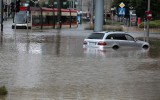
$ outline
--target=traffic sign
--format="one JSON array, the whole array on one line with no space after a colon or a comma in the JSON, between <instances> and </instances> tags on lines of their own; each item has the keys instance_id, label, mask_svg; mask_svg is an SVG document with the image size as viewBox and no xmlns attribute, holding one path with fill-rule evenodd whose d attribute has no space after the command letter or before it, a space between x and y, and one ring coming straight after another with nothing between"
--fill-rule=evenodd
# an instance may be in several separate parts
<instances>
[{"instance_id":1,"label":"traffic sign","mask_svg":"<svg viewBox=\"0 0 160 100\"><path fill-rule=\"evenodd\" d=\"M144 12L146 13L148 21L149 20L153 19L152 18L152 13L153 12L149 11Z\"/></svg>"},{"instance_id":2,"label":"traffic sign","mask_svg":"<svg viewBox=\"0 0 160 100\"><path fill-rule=\"evenodd\" d=\"M125 5L122 1L119 6L120 6L122 9Z\"/></svg>"},{"instance_id":3,"label":"traffic sign","mask_svg":"<svg viewBox=\"0 0 160 100\"><path fill-rule=\"evenodd\" d=\"M124 8L119 8L118 11L118 15L124 16L126 12L126 9Z\"/></svg>"}]
</instances>

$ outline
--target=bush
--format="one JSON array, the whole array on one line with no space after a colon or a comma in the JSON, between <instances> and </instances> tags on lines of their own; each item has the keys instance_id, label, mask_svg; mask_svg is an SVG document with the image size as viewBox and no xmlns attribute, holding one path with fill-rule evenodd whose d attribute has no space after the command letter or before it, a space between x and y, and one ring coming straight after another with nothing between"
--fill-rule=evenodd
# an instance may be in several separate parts
<instances>
[{"instance_id":1,"label":"bush","mask_svg":"<svg viewBox=\"0 0 160 100\"><path fill-rule=\"evenodd\" d=\"M153 20L155 21L150 21L149 23L149 27L152 28L160 28L160 20ZM144 28L144 22L142 22L139 27L142 28Z\"/></svg>"},{"instance_id":2,"label":"bush","mask_svg":"<svg viewBox=\"0 0 160 100\"><path fill-rule=\"evenodd\" d=\"M1 86L3 87L0 87L0 95L7 95L8 92L5 86Z\"/></svg>"},{"instance_id":3,"label":"bush","mask_svg":"<svg viewBox=\"0 0 160 100\"><path fill-rule=\"evenodd\" d=\"M94 30L94 24L92 23L93 24L89 23L85 28L85 30Z\"/></svg>"},{"instance_id":4,"label":"bush","mask_svg":"<svg viewBox=\"0 0 160 100\"><path fill-rule=\"evenodd\" d=\"M103 25L103 30L106 31L123 31L123 27L119 25L119 26L105 25ZM85 29L86 30L94 30L94 24L90 24L86 26Z\"/></svg>"},{"instance_id":5,"label":"bush","mask_svg":"<svg viewBox=\"0 0 160 100\"><path fill-rule=\"evenodd\" d=\"M103 28L103 30L108 31L123 31L123 27L119 25L119 26L106 25L104 25Z\"/></svg>"},{"instance_id":6,"label":"bush","mask_svg":"<svg viewBox=\"0 0 160 100\"><path fill-rule=\"evenodd\" d=\"M112 20L107 20L106 24L108 25L112 25L112 24L116 26L117 25L121 25L123 23L115 21L112 22Z\"/></svg>"}]
</instances>

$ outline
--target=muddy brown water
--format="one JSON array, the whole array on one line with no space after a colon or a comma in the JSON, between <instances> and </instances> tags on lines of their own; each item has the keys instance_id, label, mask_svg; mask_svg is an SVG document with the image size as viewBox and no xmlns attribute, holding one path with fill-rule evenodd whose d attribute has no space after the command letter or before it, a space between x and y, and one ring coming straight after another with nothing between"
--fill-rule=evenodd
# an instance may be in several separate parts
<instances>
[{"instance_id":1,"label":"muddy brown water","mask_svg":"<svg viewBox=\"0 0 160 100\"><path fill-rule=\"evenodd\" d=\"M17 36L16 39L9 35L4 36L0 45L0 86L6 85L9 94L5 97L0 97L0 100L159 100L160 98L160 54L159 39L151 38L151 48L148 50L137 48L123 48L118 50L108 49L104 52L99 51L92 49L84 49L82 48L84 36L79 36L73 35L69 36L65 35L31 35L27 36L23 34Z\"/></svg>"}]
</instances>

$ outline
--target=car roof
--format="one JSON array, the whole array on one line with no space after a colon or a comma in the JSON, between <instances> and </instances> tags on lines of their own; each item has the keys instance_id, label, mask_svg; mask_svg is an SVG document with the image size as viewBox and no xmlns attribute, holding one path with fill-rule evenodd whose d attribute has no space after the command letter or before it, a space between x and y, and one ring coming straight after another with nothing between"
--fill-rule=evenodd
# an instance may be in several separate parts
<instances>
[{"instance_id":1,"label":"car roof","mask_svg":"<svg viewBox=\"0 0 160 100\"><path fill-rule=\"evenodd\" d=\"M120 34L128 34L126 32L120 31L112 31L108 32L104 31L99 31L101 32L92 32L95 33L103 33L108 35L109 34L113 34L117 33Z\"/></svg>"}]
</instances>

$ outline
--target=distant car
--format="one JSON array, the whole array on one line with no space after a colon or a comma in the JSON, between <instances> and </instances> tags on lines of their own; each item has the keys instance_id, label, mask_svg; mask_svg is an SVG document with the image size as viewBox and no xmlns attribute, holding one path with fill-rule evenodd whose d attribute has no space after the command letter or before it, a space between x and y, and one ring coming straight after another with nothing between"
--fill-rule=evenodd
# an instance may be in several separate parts
<instances>
[{"instance_id":1,"label":"distant car","mask_svg":"<svg viewBox=\"0 0 160 100\"><path fill-rule=\"evenodd\" d=\"M90 47L99 48L97 49L103 50L109 47L115 49L117 49L121 47L127 46L131 46L138 47L146 49L149 48L149 43L148 43L144 41L137 40L133 37L125 32L94 32L92 33L88 36L88 37L84 39L83 47L85 48Z\"/></svg>"}]
</instances>

